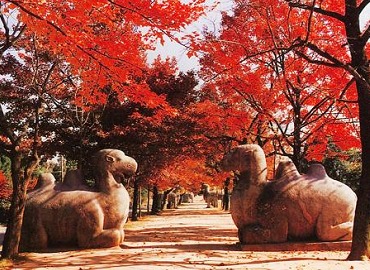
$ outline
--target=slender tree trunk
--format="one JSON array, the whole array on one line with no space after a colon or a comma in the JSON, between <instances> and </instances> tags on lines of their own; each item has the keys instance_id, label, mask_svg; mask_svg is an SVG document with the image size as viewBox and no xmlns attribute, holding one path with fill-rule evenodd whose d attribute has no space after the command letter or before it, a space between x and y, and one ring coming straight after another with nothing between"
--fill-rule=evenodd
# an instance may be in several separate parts
<instances>
[{"instance_id":1,"label":"slender tree trunk","mask_svg":"<svg viewBox=\"0 0 370 270\"><path fill-rule=\"evenodd\" d=\"M139 186L138 181L139 180L135 179L134 184L133 202L132 209L132 213L131 220L133 221L137 221L138 219L138 213L139 195Z\"/></svg>"},{"instance_id":2,"label":"slender tree trunk","mask_svg":"<svg viewBox=\"0 0 370 270\"><path fill-rule=\"evenodd\" d=\"M359 13L356 0L345 0L345 22L347 39L351 55L351 65L356 71L359 76L355 77L358 97L360 128L360 135L362 146L362 171L360 180L360 184L358 192L358 198L355 215L352 246L348 259L351 260L364 260L370 256L370 73L369 62L365 51L365 47L367 40L363 41L359 23Z\"/></svg>"},{"instance_id":3,"label":"slender tree trunk","mask_svg":"<svg viewBox=\"0 0 370 270\"><path fill-rule=\"evenodd\" d=\"M302 162L302 141L301 137L302 127L302 118L301 111L302 107L301 102L301 97L300 90L295 87L291 86L291 90L294 94L294 100L292 100L293 109L294 113L293 119L294 119L293 144L293 159L292 157L293 162L296 166L298 170L301 174L303 169Z\"/></svg>"},{"instance_id":4,"label":"slender tree trunk","mask_svg":"<svg viewBox=\"0 0 370 270\"><path fill-rule=\"evenodd\" d=\"M3 246L2 253L1 251L2 258L12 258L17 256L19 252L19 247L21 235L21 231L25 206L26 199L27 187L33 172L39 161L37 155L31 157L28 164L22 174L22 153L17 152L12 155L11 159L13 191L11 204L7 226L6 232L4 237Z\"/></svg>"},{"instance_id":5,"label":"slender tree trunk","mask_svg":"<svg viewBox=\"0 0 370 270\"><path fill-rule=\"evenodd\" d=\"M11 171L12 175L13 191L7 226L4 238L3 245L2 254L1 252L2 258L11 258L18 254L23 215L24 212L25 198L26 195L24 189L22 188L23 184L21 182L21 156L16 154L11 157Z\"/></svg>"},{"instance_id":6,"label":"slender tree trunk","mask_svg":"<svg viewBox=\"0 0 370 270\"><path fill-rule=\"evenodd\" d=\"M147 192L147 214L149 214L150 210L150 188L148 185Z\"/></svg>"},{"instance_id":7,"label":"slender tree trunk","mask_svg":"<svg viewBox=\"0 0 370 270\"><path fill-rule=\"evenodd\" d=\"M229 209L229 190L230 178L227 178L224 183L224 193L222 203L223 201L222 206L223 210L228 211Z\"/></svg>"},{"instance_id":8,"label":"slender tree trunk","mask_svg":"<svg viewBox=\"0 0 370 270\"><path fill-rule=\"evenodd\" d=\"M141 218L142 216L142 210L141 212L142 208L141 210L142 202L142 191L140 186L139 185L138 194L139 192L138 205L138 209L139 207L138 213L138 217Z\"/></svg>"},{"instance_id":9,"label":"slender tree trunk","mask_svg":"<svg viewBox=\"0 0 370 270\"><path fill-rule=\"evenodd\" d=\"M157 186L154 186L153 189L153 198L151 214L154 215L158 214L160 211L160 206L161 202L160 197Z\"/></svg>"},{"instance_id":10,"label":"slender tree trunk","mask_svg":"<svg viewBox=\"0 0 370 270\"><path fill-rule=\"evenodd\" d=\"M18 184L15 188L13 187L14 192L13 193L11 205L9 213L9 219L8 219L6 232L4 237L2 254L2 258L13 258L18 254L19 250L19 246L21 234L21 230L25 204L26 193L24 189L22 184Z\"/></svg>"}]
</instances>

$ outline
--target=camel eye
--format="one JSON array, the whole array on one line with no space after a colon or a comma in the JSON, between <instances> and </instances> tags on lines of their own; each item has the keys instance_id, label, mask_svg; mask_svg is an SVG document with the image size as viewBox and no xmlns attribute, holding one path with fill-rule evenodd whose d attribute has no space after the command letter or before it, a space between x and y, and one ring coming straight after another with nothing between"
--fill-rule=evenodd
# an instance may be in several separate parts
<instances>
[{"instance_id":1,"label":"camel eye","mask_svg":"<svg viewBox=\"0 0 370 270\"><path fill-rule=\"evenodd\" d=\"M114 159L112 156L107 155L106 157L106 161L111 163L112 161L113 163Z\"/></svg>"}]
</instances>

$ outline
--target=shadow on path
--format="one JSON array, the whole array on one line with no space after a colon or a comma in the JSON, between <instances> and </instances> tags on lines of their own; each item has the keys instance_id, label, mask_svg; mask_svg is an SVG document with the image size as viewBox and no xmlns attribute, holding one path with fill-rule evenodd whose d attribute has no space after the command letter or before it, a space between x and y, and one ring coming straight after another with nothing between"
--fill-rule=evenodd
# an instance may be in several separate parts
<instances>
[{"instance_id":1,"label":"shadow on path","mask_svg":"<svg viewBox=\"0 0 370 270\"><path fill-rule=\"evenodd\" d=\"M140 270L191 269L214 269L283 270L290 269L303 270L308 269L312 270L327 269L345 270L352 269L361 270L370 269L370 263L356 263L342 261L348 256L346 252L321 253L317 251L310 252L304 251L276 251L272 252L249 250L244 252L237 243L237 231L229 213L213 208L206 208L206 204L199 196L195 203L182 205L177 209L164 211L158 216L147 216L136 222L129 222L125 229L125 242L119 247L104 249L64 251L51 251L40 253L25 253L26 260L15 264L12 269L21 270L25 269L40 270L50 269L63 270L88 270L99 269L116 270L121 269L128 270L135 269Z\"/></svg>"}]
</instances>

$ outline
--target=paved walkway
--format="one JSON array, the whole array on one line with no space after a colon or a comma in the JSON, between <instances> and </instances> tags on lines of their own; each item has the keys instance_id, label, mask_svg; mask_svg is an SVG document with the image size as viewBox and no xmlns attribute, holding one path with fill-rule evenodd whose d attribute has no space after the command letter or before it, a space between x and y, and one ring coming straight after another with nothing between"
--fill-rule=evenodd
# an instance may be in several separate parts
<instances>
[{"instance_id":1,"label":"paved walkway","mask_svg":"<svg viewBox=\"0 0 370 270\"><path fill-rule=\"evenodd\" d=\"M26 260L16 264L12 269L52 269L65 270L112 269L162 270L167 269L225 269L282 270L297 269L321 270L332 269L339 270L350 269L361 270L370 269L370 262L349 262L343 261L349 253L345 251L335 252L303 251L295 252L289 251L281 252L241 251L237 244L236 229L229 214L217 209L207 209L205 204L201 197L197 197L194 203L181 205L179 209L173 210L166 210L159 216L148 216L137 222L129 222L125 228L126 236L124 245L115 248L73 251L53 251L45 253L25 253Z\"/></svg>"}]
</instances>

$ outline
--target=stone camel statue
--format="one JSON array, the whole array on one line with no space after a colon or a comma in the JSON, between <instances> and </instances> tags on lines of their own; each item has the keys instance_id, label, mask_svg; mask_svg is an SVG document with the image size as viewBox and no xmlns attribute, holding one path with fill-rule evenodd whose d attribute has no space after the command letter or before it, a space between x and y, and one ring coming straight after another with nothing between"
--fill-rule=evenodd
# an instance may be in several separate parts
<instances>
[{"instance_id":1,"label":"stone camel statue","mask_svg":"<svg viewBox=\"0 0 370 270\"><path fill-rule=\"evenodd\" d=\"M98 151L91 161L94 167L95 187L91 188L84 184L81 172L77 170L69 172L62 183L56 183L53 175L49 173L42 174L35 189L27 194L20 246L21 250L41 250L50 247L70 246L81 248L88 248L111 247L120 245L124 239L124 232L123 227L127 219L129 210L129 194L121 182L125 177L135 174L137 167L136 161L119 150L113 149L106 149Z\"/></svg>"},{"instance_id":2,"label":"stone camel statue","mask_svg":"<svg viewBox=\"0 0 370 270\"><path fill-rule=\"evenodd\" d=\"M233 220L238 229L239 243L246 244L271 243L284 242L290 240L302 240L315 239L321 241L332 241L351 240L354 215L357 198L354 192L346 185L330 178L321 164L312 164L309 168L307 174L300 175L293 163L288 157L278 164L276 181L267 181L267 168L265 156L262 148L254 144L248 144L237 147L224 156L220 164L223 171L240 171L240 177L233 190L230 200L230 209Z\"/></svg>"},{"instance_id":3,"label":"stone camel statue","mask_svg":"<svg viewBox=\"0 0 370 270\"><path fill-rule=\"evenodd\" d=\"M207 208L211 208L211 206L217 208L218 206L218 194L217 190L212 190L209 184L203 184L202 187L203 194L203 198L207 204Z\"/></svg>"},{"instance_id":4,"label":"stone camel statue","mask_svg":"<svg viewBox=\"0 0 370 270\"><path fill-rule=\"evenodd\" d=\"M168 193L167 198L167 209L174 209L178 208L179 196L175 191L172 191Z\"/></svg>"}]
</instances>

